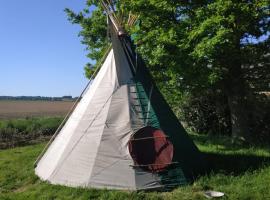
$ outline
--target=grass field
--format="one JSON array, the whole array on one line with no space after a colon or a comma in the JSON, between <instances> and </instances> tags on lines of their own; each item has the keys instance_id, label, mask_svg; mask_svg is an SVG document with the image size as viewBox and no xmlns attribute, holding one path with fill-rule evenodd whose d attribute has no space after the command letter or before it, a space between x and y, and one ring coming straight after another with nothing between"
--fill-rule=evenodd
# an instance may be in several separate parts
<instances>
[{"instance_id":1,"label":"grass field","mask_svg":"<svg viewBox=\"0 0 270 200\"><path fill-rule=\"evenodd\" d=\"M40 180L34 175L33 162L44 146L44 144L40 144L7 150L0 150L0 200L11 200L15 199L22 200L86 200L92 199L117 200L128 199L132 200L153 199L192 199L197 200L202 199L206 199L203 195L203 191L210 189L225 192L226 196L221 199L230 199L234 200L239 199L247 200L266 199L270 199L270 151L269 147L248 147L246 146L236 147L230 143L230 139L225 137L219 138L193 134L192 136L198 146L204 155L212 169L208 175L203 175L191 185L178 188L170 192L128 192L75 188L71 188L59 186L54 186Z\"/></svg>"},{"instance_id":2,"label":"grass field","mask_svg":"<svg viewBox=\"0 0 270 200\"><path fill-rule=\"evenodd\" d=\"M74 102L68 101L8 101L0 100L0 119L20 118L27 117L55 116L62 116L66 114L72 106Z\"/></svg>"}]
</instances>

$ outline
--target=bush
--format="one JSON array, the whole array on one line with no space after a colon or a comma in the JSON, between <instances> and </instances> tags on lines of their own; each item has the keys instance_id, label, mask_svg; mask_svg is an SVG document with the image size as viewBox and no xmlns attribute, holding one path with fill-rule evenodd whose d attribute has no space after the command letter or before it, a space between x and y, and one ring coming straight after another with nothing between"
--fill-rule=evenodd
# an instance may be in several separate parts
<instances>
[{"instance_id":1,"label":"bush","mask_svg":"<svg viewBox=\"0 0 270 200\"><path fill-rule=\"evenodd\" d=\"M49 136L53 134L54 132L55 134L55 132L62 121L62 119L60 118L44 118L39 120L39 126L40 124L39 131L45 136Z\"/></svg>"},{"instance_id":2,"label":"bush","mask_svg":"<svg viewBox=\"0 0 270 200\"><path fill-rule=\"evenodd\" d=\"M174 111L178 109L178 116L181 121L189 128L193 131L199 133L204 134L208 134L231 135L231 127L230 112L227 101L225 95L218 91L208 90L203 93L199 93L191 95L187 95L181 100L181 104L173 104ZM248 127L251 134L253 134L254 141L261 142L265 142L270 143L270 102L269 97L262 94L253 94L248 97L248 102L249 108L247 112L248 116Z\"/></svg>"},{"instance_id":3,"label":"bush","mask_svg":"<svg viewBox=\"0 0 270 200\"><path fill-rule=\"evenodd\" d=\"M187 126L187 127L192 129L192 131L203 134L213 134L230 135L231 129L230 117L230 113L226 99L226 98L222 93L209 90L204 93L205 94L191 95L187 96L181 103L179 106L179 116L180 120L184 122Z\"/></svg>"},{"instance_id":4,"label":"bush","mask_svg":"<svg viewBox=\"0 0 270 200\"><path fill-rule=\"evenodd\" d=\"M0 149L3 148L7 148L32 143L40 140L45 139L54 134L56 130L60 124L62 120L63 119L58 117L55 117L51 118L36 118L16 119L0 121Z\"/></svg>"},{"instance_id":5,"label":"bush","mask_svg":"<svg viewBox=\"0 0 270 200\"><path fill-rule=\"evenodd\" d=\"M250 104L249 125L250 130L254 135L257 141L270 143L270 101L268 97L262 94L256 94L250 100Z\"/></svg>"}]
</instances>

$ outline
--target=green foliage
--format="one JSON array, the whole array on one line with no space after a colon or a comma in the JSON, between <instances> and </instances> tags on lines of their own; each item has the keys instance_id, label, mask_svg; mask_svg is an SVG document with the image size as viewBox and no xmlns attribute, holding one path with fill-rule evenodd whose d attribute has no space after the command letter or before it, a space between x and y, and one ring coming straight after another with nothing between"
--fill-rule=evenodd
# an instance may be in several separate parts
<instances>
[{"instance_id":1,"label":"green foliage","mask_svg":"<svg viewBox=\"0 0 270 200\"><path fill-rule=\"evenodd\" d=\"M153 199L164 199L168 200L173 199L205 199L202 192L210 189L225 192L226 196L225 199L266 199L270 198L270 170L269 163L270 151L269 147L260 147L236 146L231 143L231 139L227 137L211 137L194 134L191 135L208 160L212 170L209 174L201 177L191 185L177 188L170 192L131 192L103 190L76 188L71 188L60 186L51 185L38 179L35 175L33 163L37 156L43 148L45 144L42 144L7 150L0 150L0 199L19 200L35 200L40 199L49 200L53 199L62 200L76 199L83 200L93 199L108 200L119 200L130 199L134 200Z\"/></svg>"},{"instance_id":2,"label":"green foliage","mask_svg":"<svg viewBox=\"0 0 270 200\"><path fill-rule=\"evenodd\" d=\"M89 13L89 9L92 4L95 5L95 1L88 1L87 7L81 12L77 14L76 14L72 11L66 7L65 11L67 14L69 21L70 21L75 24L79 24L82 28L82 31L80 31L79 35L82 39L82 44L86 45L86 48L89 52L90 53L86 56L95 61L99 61L102 57L105 50L106 51L108 45L107 30L106 16L103 12L101 8L99 7L90 14ZM85 67L86 75L89 79L91 77L95 70L95 66L91 65L93 64L88 63Z\"/></svg>"},{"instance_id":3,"label":"green foliage","mask_svg":"<svg viewBox=\"0 0 270 200\"><path fill-rule=\"evenodd\" d=\"M0 130L7 128L17 129L17 132L24 132L24 134L28 134L39 131L43 132L44 131L49 130L54 131L58 126L62 119L61 117L50 117L52 118L46 117L42 117L44 118L32 118L20 119L16 119L4 120L0 121Z\"/></svg>"},{"instance_id":4,"label":"green foliage","mask_svg":"<svg viewBox=\"0 0 270 200\"><path fill-rule=\"evenodd\" d=\"M141 23L140 30L136 33L137 43L140 43L138 49L152 67L159 69L165 66L166 70L165 73L170 79L174 80L174 84L179 84L181 88L190 91L191 88L201 88L208 87L223 79L230 78L230 69L234 67L239 60L241 62L248 55L241 52L247 51L246 45L240 41L248 36L256 38L266 34L269 29L269 24L267 24L269 13L269 1L235 1L229 0L223 1L219 0L215 1L152 1L128 1L128 9L141 15ZM248 44L254 47L258 45L252 44ZM170 73L171 69L174 73Z\"/></svg>"},{"instance_id":5,"label":"green foliage","mask_svg":"<svg viewBox=\"0 0 270 200\"><path fill-rule=\"evenodd\" d=\"M250 93L251 82L247 81L242 66L258 63L263 54L269 53L270 41L269 33L270 29L269 17L270 13L269 0L220 0L210 1L204 0L200 1L142 0L128 0L118 1L112 1L118 11L115 13L126 19L130 12L139 16L139 23L133 27L126 27L127 31L132 35L138 51L147 64L157 84L165 96L168 102L175 107L185 95L199 98L213 88L218 89L228 100L228 107L231 119L235 117L232 130L237 134L248 132L249 128L245 118L248 105L245 101ZM82 41L90 52L89 57L99 62L108 43L106 36L106 18L97 1L87 1L87 7L83 12L76 14L67 9L69 20L82 26L82 30L80 34ZM95 67L87 65L86 70L87 77L92 75ZM97 6L91 15L86 11L90 6ZM264 40L256 40L264 36ZM263 65L268 61L262 61ZM233 106L232 102L238 105Z\"/></svg>"},{"instance_id":6,"label":"green foliage","mask_svg":"<svg viewBox=\"0 0 270 200\"><path fill-rule=\"evenodd\" d=\"M231 135L230 113L227 104L227 100L224 94L217 90L210 90L204 95L192 95L186 96L186 98L181 100L181 105L178 105L179 113L178 115L182 122L184 122L189 129L204 134L219 135L217 134L224 135Z\"/></svg>"},{"instance_id":7,"label":"green foliage","mask_svg":"<svg viewBox=\"0 0 270 200\"><path fill-rule=\"evenodd\" d=\"M225 109L229 111L229 119L233 122L231 128L229 122L226 129L231 130L233 135L242 135L247 139L246 135L250 135L251 128L246 119L247 113L249 106L246 100L248 96L252 91L250 89L251 84L245 79L246 77L242 69L242 65L258 63L263 54L266 55L269 53L270 42L269 35L270 26L269 21L269 0L239 1L230 0L202 1L157 1L151 0L147 1L126 1L126 8L140 15L141 22L140 29L130 30L136 33L136 42L138 45L138 50L148 63L151 71L166 97L169 102L173 102L174 108L180 102L173 99L181 99L186 95L199 99L203 95L207 99L212 97L208 95L208 91L214 88L220 90L225 99L228 99ZM219 120L208 121L211 117L210 113L206 114L200 116L197 121L190 121L198 124L198 121L210 127L219 127ZM195 109L189 111L199 113L202 109L193 105L191 101L187 103ZM256 38L259 38L265 34L265 41L255 42ZM213 110L223 110L217 106ZM267 61L262 61L262 65L267 64ZM164 93L167 89L173 92ZM218 101L212 103L218 106ZM209 104L208 107L212 107L213 104ZM213 129L210 131L214 132L217 130ZM186 118L185 121L191 120ZM267 121L262 122L267 124Z\"/></svg>"},{"instance_id":8,"label":"green foliage","mask_svg":"<svg viewBox=\"0 0 270 200\"><path fill-rule=\"evenodd\" d=\"M63 118L59 117L45 117L43 118L36 118L16 119L6 120L0 121L0 149L3 148L7 148L32 143L36 140L38 141L52 135L56 130L60 124Z\"/></svg>"},{"instance_id":9,"label":"green foliage","mask_svg":"<svg viewBox=\"0 0 270 200\"><path fill-rule=\"evenodd\" d=\"M140 25L129 29L130 33L136 35L135 42L138 46L137 49L147 62L160 87L170 87L175 84L182 92L194 89L200 90L216 83L221 80L230 79L230 70L240 63L245 60L250 47L256 48L260 46L253 43L243 43L242 41L248 37L258 38L269 31L269 0L239 1L230 0L204 1L170 1L166 0L160 1L153 0L145 1L114 1L119 9L125 11L126 15L130 12L140 15ZM90 15L86 12L89 7L77 14L66 8L70 21L81 25L82 29L79 36L82 36L82 41L90 52L88 56L93 59L98 61L104 52L103 47L105 48L108 42L106 38L107 31L106 26L106 17L99 6ZM96 1L87 1L88 6L98 5ZM88 66L86 71L88 78L91 73Z\"/></svg>"}]
</instances>

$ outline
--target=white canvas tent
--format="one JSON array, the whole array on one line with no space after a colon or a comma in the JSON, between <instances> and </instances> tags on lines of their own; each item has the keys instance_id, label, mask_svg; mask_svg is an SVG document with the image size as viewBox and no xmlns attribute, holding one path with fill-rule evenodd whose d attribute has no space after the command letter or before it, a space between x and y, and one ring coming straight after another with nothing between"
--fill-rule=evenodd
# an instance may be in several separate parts
<instances>
[{"instance_id":1,"label":"white canvas tent","mask_svg":"<svg viewBox=\"0 0 270 200\"><path fill-rule=\"evenodd\" d=\"M43 180L49 181L50 183L76 187L86 187L133 190L163 188L172 187L186 183L191 180L193 174L202 164L198 150L183 129L154 84L149 73L134 51L128 36L124 35L119 36L113 17L111 15L109 23L112 47L98 73L69 118L44 155L39 159L35 169L36 174Z\"/></svg>"}]
</instances>

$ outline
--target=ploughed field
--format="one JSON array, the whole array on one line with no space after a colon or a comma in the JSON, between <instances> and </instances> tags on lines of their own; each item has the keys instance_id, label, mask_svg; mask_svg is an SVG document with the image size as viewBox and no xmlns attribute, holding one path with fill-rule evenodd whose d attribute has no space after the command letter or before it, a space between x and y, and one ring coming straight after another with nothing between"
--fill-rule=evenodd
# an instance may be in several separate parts
<instances>
[{"instance_id":1,"label":"ploughed field","mask_svg":"<svg viewBox=\"0 0 270 200\"><path fill-rule=\"evenodd\" d=\"M29 117L33 117L54 116L62 116L66 114L75 102L71 101L25 101L13 100L15 101L0 100L0 119L20 118Z\"/></svg>"}]
</instances>

